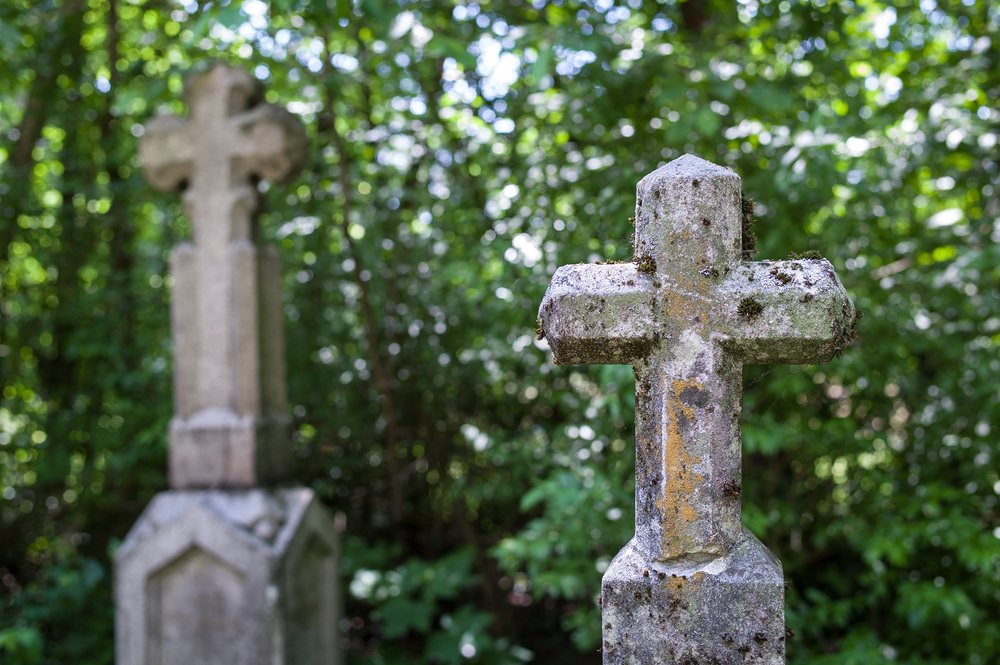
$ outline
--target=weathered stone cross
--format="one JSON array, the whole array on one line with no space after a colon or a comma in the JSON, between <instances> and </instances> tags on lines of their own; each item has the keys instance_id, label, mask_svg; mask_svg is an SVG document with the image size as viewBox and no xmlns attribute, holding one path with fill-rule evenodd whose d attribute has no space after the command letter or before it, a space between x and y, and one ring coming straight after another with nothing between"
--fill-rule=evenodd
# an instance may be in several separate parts
<instances>
[{"instance_id":1,"label":"weathered stone cross","mask_svg":"<svg viewBox=\"0 0 1000 665\"><path fill-rule=\"evenodd\" d=\"M146 178L156 187L167 190L185 189L183 199L192 228L193 242L180 244L173 252L171 266L175 282L172 301L172 317L175 346L175 417L170 426L170 481L174 488L219 487L250 487L280 479L288 471L291 447L286 435L287 424L279 258L276 249L259 243L254 225L259 200L253 178L281 180L298 173L305 159L307 142L299 120L287 111L275 105L259 104L260 86L247 72L221 64L187 80L185 95L190 107L190 119L162 115L148 124L139 148Z\"/></svg>"},{"instance_id":2,"label":"weathered stone cross","mask_svg":"<svg viewBox=\"0 0 1000 665\"><path fill-rule=\"evenodd\" d=\"M632 364L636 380L636 534L607 569L602 585L604 663L784 663L784 593L780 562L741 523L741 406L743 364L827 363L850 334L856 310L827 260L743 261L741 183L736 173L687 154L643 178L637 186L635 263L563 266L556 272L542 302L538 318L558 364Z\"/></svg>"}]
</instances>

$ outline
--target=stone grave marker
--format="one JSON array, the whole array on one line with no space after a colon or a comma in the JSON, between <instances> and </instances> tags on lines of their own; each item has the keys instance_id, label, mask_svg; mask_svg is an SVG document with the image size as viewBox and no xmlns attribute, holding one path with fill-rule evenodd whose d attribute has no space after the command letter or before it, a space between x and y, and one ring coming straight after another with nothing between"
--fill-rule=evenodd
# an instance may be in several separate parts
<instances>
[{"instance_id":1,"label":"stone grave marker","mask_svg":"<svg viewBox=\"0 0 1000 665\"><path fill-rule=\"evenodd\" d=\"M541 326L558 364L630 364L634 368L636 399L636 535L612 561L602 580L603 663L607 664L646 663L686 664L785 663L784 585L780 561L741 524L741 447L742 369L744 364L827 363L852 336L856 310L827 259L744 261L741 180L734 172L687 154L644 177L637 186L635 263L562 266L554 275L538 312Z\"/></svg>"},{"instance_id":2,"label":"stone grave marker","mask_svg":"<svg viewBox=\"0 0 1000 665\"><path fill-rule=\"evenodd\" d=\"M254 225L258 199L254 177L279 181L296 174L305 160L306 138L297 118L280 107L260 103L260 85L245 71L218 64L187 79L186 90L190 118L159 117L149 123L139 146L145 174L156 187L182 190L193 238L175 249L170 263L174 278L171 315L175 346L175 416L170 425L169 456L171 491L160 493L142 514L115 555L116 663L122 665L331 665L338 663L338 582L339 538L332 519L311 490L302 487L264 488L289 478L291 453L287 424L279 258L276 249L260 242Z\"/></svg>"}]
</instances>

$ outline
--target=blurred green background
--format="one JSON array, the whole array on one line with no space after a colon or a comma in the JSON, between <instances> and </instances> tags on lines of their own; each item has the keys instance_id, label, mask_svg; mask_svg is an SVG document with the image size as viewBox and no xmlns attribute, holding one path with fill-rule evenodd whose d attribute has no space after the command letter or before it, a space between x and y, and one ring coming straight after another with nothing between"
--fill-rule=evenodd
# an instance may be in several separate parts
<instances>
[{"instance_id":1,"label":"blurred green background","mask_svg":"<svg viewBox=\"0 0 1000 665\"><path fill-rule=\"evenodd\" d=\"M757 207L758 259L815 249L830 259L864 315L857 342L828 366L746 368L744 405L744 521L783 562L787 580L788 663L1000 663L1000 542L998 438L1000 431L1000 108L1000 4L925 0L906 9L868 0L767 1L521 0L471 2L344 0L3 0L0 10L0 660L7 665L113 663L110 555L155 492L166 489L166 426L172 411L167 254L188 233L177 196L156 193L142 179L135 154L144 123L157 112L183 113L182 75L217 59L245 67L265 84L268 98L301 115L311 140L310 166L292 185L267 188L261 232L284 253L290 391L299 477L346 517L344 645L349 663L598 663L600 574L633 530L633 387L630 367L555 367L533 331L538 303L556 266L579 261L629 260L635 182L662 163L689 151L736 170Z\"/></svg>"}]
</instances>

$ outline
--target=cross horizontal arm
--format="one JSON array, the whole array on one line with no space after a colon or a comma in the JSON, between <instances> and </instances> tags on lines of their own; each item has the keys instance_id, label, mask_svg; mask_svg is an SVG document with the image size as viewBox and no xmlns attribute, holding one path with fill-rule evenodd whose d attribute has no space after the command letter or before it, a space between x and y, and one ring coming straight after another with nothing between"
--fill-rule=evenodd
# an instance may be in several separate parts
<instances>
[{"instance_id":1,"label":"cross horizontal arm","mask_svg":"<svg viewBox=\"0 0 1000 665\"><path fill-rule=\"evenodd\" d=\"M195 158L197 142L191 136L189 121L173 115L155 117L146 124L144 133L139 145L139 152L145 177L156 188L165 191L175 191L191 177Z\"/></svg>"},{"instance_id":2,"label":"cross horizontal arm","mask_svg":"<svg viewBox=\"0 0 1000 665\"><path fill-rule=\"evenodd\" d=\"M556 270L539 309L539 322L550 345L556 362L562 364L631 364L648 353L658 341L655 300L656 292L652 277L639 271L634 263L616 264L581 264L564 266Z\"/></svg>"},{"instance_id":3,"label":"cross horizontal arm","mask_svg":"<svg viewBox=\"0 0 1000 665\"><path fill-rule=\"evenodd\" d=\"M304 165L307 152L307 140L300 119L285 109L273 104L263 104L242 113L233 118L236 135L234 142L234 155L243 161L248 171L266 180L280 182L299 173Z\"/></svg>"},{"instance_id":4,"label":"cross horizontal arm","mask_svg":"<svg viewBox=\"0 0 1000 665\"><path fill-rule=\"evenodd\" d=\"M734 324L728 327L723 326L719 339L721 346L747 364L825 364L849 341L856 314L854 305L835 273L832 265L825 259L745 262L729 274L721 287L729 296L723 305L725 318Z\"/></svg>"}]
</instances>

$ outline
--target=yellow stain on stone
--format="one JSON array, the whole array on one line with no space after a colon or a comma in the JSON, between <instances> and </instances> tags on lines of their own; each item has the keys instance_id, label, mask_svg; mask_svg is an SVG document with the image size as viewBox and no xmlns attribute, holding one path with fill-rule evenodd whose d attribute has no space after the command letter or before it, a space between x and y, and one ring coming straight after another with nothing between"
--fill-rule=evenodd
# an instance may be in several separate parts
<instances>
[{"instance_id":1,"label":"yellow stain on stone","mask_svg":"<svg viewBox=\"0 0 1000 665\"><path fill-rule=\"evenodd\" d=\"M697 486L704 481L702 474L694 472L694 465L701 460L694 459L679 427L679 418L683 416L693 422L695 409L682 401L681 396L686 389L693 388L703 390L702 384L694 379L673 380L671 388L665 395L667 413L666 438L663 454L664 488L657 500L658 511L664 517L661 546L663 555L674 556L688 552L692 541L691 526L697 522L699 516L694 504Z\"/></svg>"}]
</instances>

